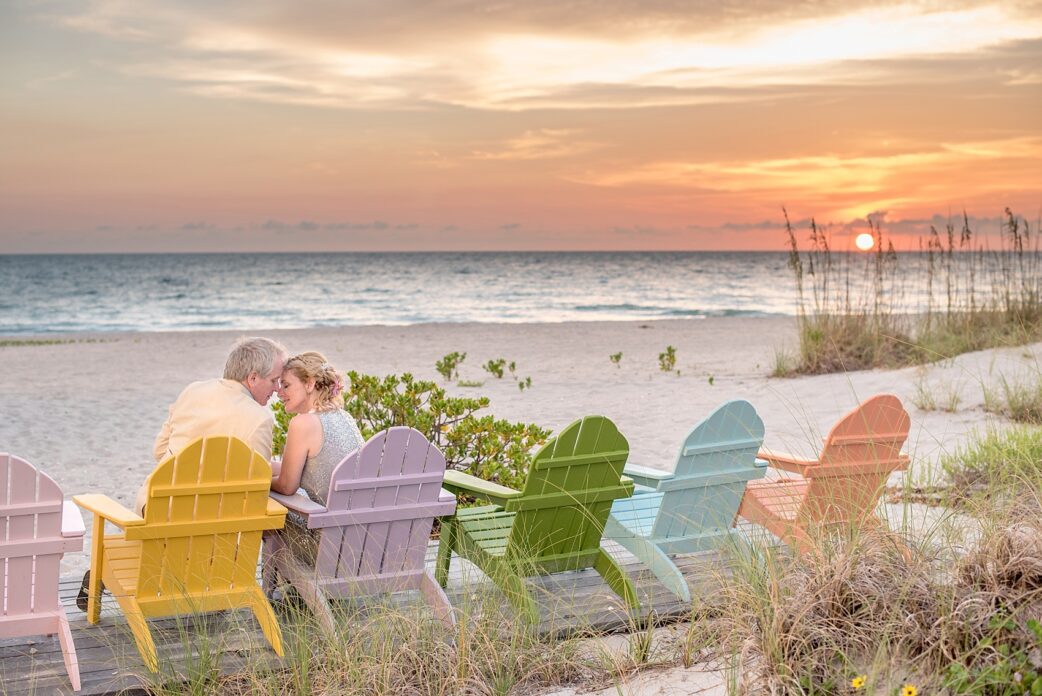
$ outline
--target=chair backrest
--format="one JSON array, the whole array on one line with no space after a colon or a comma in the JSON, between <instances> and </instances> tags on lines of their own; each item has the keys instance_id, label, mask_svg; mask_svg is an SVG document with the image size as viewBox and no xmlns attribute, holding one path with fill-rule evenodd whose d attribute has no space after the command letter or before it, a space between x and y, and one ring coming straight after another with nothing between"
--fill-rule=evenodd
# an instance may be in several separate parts
<instances>
[{"instance_id":1,"label":"chair backrest","mask_svg":"<svg viewBox=\"0 0 1042 696\"><path fill-rule=\"evenodd\" d=\"M309 526L322 529L316 562L316 573L324 578L394 577L422 571L429 537L435 517L450 514L455 508L455 500L438 502L446 466L445 456L420 432L409 427L394 427L377 433L358 449L348 455L332 472L325 512L310 515Z\"/></svg>"},{"instance_id":2,"label":"chair backrest","mask_svg":"<svg viewBox=\"0 0 1042 696\"><path fill-rule=\"evenodd\" d=\"M845 415L831 430L825 441L818 464L807 472L810 483L801 514L812 520L829 521L854 520L872 512L889 475L907 464L907 457L901 454L901 448L907 439L910 427L910 417L896 396L885 394L872 397Z\"/></svg>"},{"instance_id":3,"label":"chair backrest","mask_svg":"<svg viewBox=\"0 0 1042 696\"><path fill-rule=\"evenodd\" d=\"M745 400L734 400L725 403L694 427L680 448L673 478L661 483L659 489L664 491L659 513L652 530L652 536L657 538L682 537L714 530L725 530L731 527L741 501L748 480L762 477L765 469L756 465L756 455L764 438L764 425L752 405Z\"/></svg>"},{"instance_id":4,"label":"chair backrest","mask_svg":"<svg viewBox=\"0 0 1042 696\"><path fill-rule=\"evenodd\" d=\"M7 617L21 617L43 612L52 612L60 607L58 595L59 565L65 546L61 532L63 495L56 483L25 460L10 454L0 452L0 623Z\"/></svg>"},{"instance_id":5,"label":"chair backrest","mask_svg":"<svg viewBox=\"0 0 1042 696\"><path fill-rule=\"evenodd\" d=\"M180 599L187 594L204 595L208 592L229 591L246 588L256 583L256 571L263 530L273 528L272 518L266 514L271 478L271 465L244 442L234 437L212 436L193 440L179 452L163 460L149 477L143 525L128 527L125 538L142 540L141 556L136 593L139 602L170 602L170 614L194 610L191 603Z\"/></svg>"},{"instance_id":6,"label":"chair backrest","mask_svg":"<svg viewBox=\"0 0 1042 696\"><path fill-rule=\"evenodd\" d=\"M534 457L521 496L507 501L505 509L517 513L507 543L506 556L509 561L529 563L546 573L589 567L598 552L602 534L613 500L632 495L632 485L626 486L619 481L629 453L628 443L610 419L600 416L588 416L569 425L542 447Z\"/></svg>"}]
</instances>

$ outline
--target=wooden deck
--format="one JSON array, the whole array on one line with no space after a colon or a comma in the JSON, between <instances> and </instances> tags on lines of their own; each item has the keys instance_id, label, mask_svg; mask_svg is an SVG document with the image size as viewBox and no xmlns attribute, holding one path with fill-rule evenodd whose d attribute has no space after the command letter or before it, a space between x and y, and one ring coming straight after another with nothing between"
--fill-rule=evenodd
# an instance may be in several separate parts
<instances>
[{"instance_id":1,"label":"wooden deck","mask_svg":"<svg viewBox=\"0 0 1042 696\"><path fill-rule=\"evenodd\" d=\"M68 576L61 581L60 596L68 614L79 660L83 694L143 693L145 685L160 683L160 677L149 673L140 658L124 618L112 596L104 595L101 622L91 627L74 602L81 578ZM243 611L208 614L190 618L150 620L162 671L169 676L176 675L189 661L201 659L191 636L206 632L209 649L219 651L220 673L231 673L247 662L277 665L281 660L270 650L250 612ZM607 633L622 631L633 625L619 599L593 570L585 570L530 579L533 585L546 590L538 593L544 618L538 629L545 634L582 630ZM0 694L12 696L71 693L57 637L41 637L0 640ZM686 617L690 607L683 604L632 556L616 544L606 543L606 548L618 559L637 586L644 617L653 613L659 621ZM498 592L474 566L454 556L447 591L450 601L458 607L477 594L486 597ZM718 584L723 567L716 552L676 557L675 561L691 587L693 596ZM427 566L433 568L438 543L432 541L427 552Z\"/></svg>"}]
</instances>

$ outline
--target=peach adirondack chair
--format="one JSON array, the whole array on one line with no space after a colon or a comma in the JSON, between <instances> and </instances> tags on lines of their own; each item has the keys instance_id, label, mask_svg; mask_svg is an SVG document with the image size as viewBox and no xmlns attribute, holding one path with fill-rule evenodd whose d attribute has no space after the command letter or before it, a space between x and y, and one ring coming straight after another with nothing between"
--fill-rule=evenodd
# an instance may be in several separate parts
<instances>
[{"instance_id":1,"label":"peach adirondack chair","mask_svg":"<svg viewBox=\"0 0 1042 696\"><path fill-rule=\"evenodd\" d=\"M272 493L272 497L306 519L308 528L318 531L317 555L313 563L306 563L295 555L278 534L267 537L264 547L264 580L267 588L274 581L274 569L294 586L326 631L335 636L338 627L328 599L344 599L360 595L418 590L449 632L455 625L453 610L445 593L425 566L425 556L434 518L454 514L456 497L442 488L446 465L445 457L419 430L398 426L379 432L340 462L331 474L326 506L299 494L288 496Z\"/></svg>"},{"instance_id":2,"label":"peach adirondack chair","mask_svg":"<svg viewBox=\"0 0 1042 696\"><path fill-rule=\"evenodd\" d=\"M828 526L845 525L852 527L881 524L873 513L888 477L893 471L906 469L909 459L900 451L911 429L909 416L896 396L886 394L872 397L843 417L832 429L817 460L801 460L788 455L762 452L758 455L772 466L803 477L749 482L737 515L764 527L802 553L812 549L816 530Z\"/></svg>"},{"instance_id":3,"label":"peach adirondack chair","mask_svg":"<svg viewBox=\"0 0 1042 696\"><path fill-rule=\"evenodd\" d=\"M151 671L158 672L158 658L146 619L249 607L276 653L282 656L281 633L273 612L255 578L263 530L282 528L287 509L268 497L271 479L270 463L239 439L221 436L195 439L177 454L164 459L147 479L147 500L143 518L102 494L76 495L73 499L79 506L94 513L87 619L92 624L100 620L102 584L112 593L126 617L143 660ZM124 530L121 534L104 535L106 521Z\"/></svg>"},{"instance_id":4,"label":"peach adirondack chair","mask_svg":"<svg viewBox=\"0 0 1042 696\"><path fill-rule=\"evenodd\" d=\"M82 550L84 526L79 512L71 502L63 502L63 494L55 482L23 459L6 453L0 453L0 637L5 638L57 633L73 690L80 691L80 677L76 653L67 619L59 598L59 563L64 552Z\"/></svg>"}]
</instances>

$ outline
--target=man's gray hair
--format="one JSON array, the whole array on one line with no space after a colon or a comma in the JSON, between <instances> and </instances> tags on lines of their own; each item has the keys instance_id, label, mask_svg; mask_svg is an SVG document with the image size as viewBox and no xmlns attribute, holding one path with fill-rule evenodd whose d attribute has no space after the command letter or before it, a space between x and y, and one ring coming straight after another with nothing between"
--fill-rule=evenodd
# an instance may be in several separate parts
<instances>
[{"instance_id":1,"label":"man's gray hair","mask_svg":"<svg viewBox=\"0 0 1042 696\"><path fill-rule=\"evenodd\" d=\"M285 362L288 356L287 350L280 344L270 339L259 337L243 337L237 340L228 356L224 371L224 378L240 382L245 382L251 373L255 372L262 377L266 377L274 370L277 362Z\"/></svg>"}]
</instances>

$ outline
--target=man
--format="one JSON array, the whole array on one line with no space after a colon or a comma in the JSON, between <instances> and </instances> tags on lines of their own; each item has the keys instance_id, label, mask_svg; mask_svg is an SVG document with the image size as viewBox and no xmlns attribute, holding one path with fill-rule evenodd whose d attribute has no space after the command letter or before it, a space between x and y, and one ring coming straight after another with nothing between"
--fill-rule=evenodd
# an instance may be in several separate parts
<instances>
[{"instance_id":1,"label":"man","mask_svg":"<svg viewBox=\"0 0 1042 696\"><path fill-rule=\"evenodd\" d=\"M234 436L244 441L267 460L271 460L274 417L267 403L278 386L288 353L279 343L266 338L244 338L235 343L226 361L223 378L200 381L188 385L169 409L169 415L154 443L154 457L157 463L178 452L195 438L212 435ZM86 612L88 605L89 570L84 575L76 601L77 607ZM147 479L136 495L135 512L141 516L147 499Z\"/></svg>"},{"instance_id":2,"label":"man","mask_svg":"<svg viewBox=\"0 0 1042 696\"><path fill-rule=\"evenodd\" d=\"M267 404L277 387L288 355L285 348L270 339L256 337L238 339L226 361L223 379L211 379L189 384L169 409L169 415L155 441L153 454L157 463L178 452L191 441L201 436L228 435L241 439L267 460L271 460L274 417ZM147 498L146 486L142 486L136 498L135 511L141 513Z\"/></svg>"}]
</instances>

